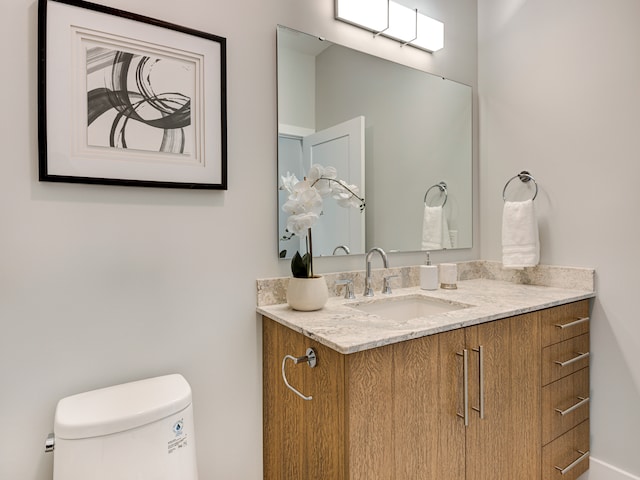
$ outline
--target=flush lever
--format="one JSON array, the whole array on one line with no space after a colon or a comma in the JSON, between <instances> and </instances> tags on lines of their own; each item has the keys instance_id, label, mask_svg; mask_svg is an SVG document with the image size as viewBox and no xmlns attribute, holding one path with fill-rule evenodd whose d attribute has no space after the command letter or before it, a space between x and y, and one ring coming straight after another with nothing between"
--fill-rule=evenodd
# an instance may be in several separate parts
<instances>
[{"instance_id":1,"label":"flush lever","mask_svg":"<svg viewBox=\"0 0 640 480\"><path fill-rule=\"evenodd\" d=\"M49 453L54 451L55 443L55 436L53 433L49 433L45 442L45 453Z\"/></svg>"},{"instance_id":2,"label":"flush lever","mask_svg":"<svg viewBox=\"0 0 640 480\"><path fill-rule=\"evenodd\" d=\"M314 348L307 348L305 356L296 357L289 355L285 355L282 362L282 375L285 385L297 395L303 399L308 401L312 400L312 395L306 396L299 391L294 387L290 385L286 377L285 367L287 360L292 360L296 365L302 362L306 362L310 368L314 368L317 364L317 358Z\"/></svg>"}]
</instances>

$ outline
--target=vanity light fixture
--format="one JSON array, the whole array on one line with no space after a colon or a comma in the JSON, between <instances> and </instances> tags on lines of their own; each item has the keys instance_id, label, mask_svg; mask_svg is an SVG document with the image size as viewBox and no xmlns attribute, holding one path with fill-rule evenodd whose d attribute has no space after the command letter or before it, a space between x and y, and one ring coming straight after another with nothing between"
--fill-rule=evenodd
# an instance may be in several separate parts
<instances>
[{"instance_id":1,"label":"vanity light fixture","mask_svg":"<svg viewBox=\"0 0 640 480\"><path fill-rule=\"evenodd\" d=\"M390 0L335 0L335 18L337 19L374 32L374 36L382 35L399 41L403 45L409 45L432 53L443 48L444 44L444 23L419 13L417 9L412 9Z\"/></svg>"}]
</instances>

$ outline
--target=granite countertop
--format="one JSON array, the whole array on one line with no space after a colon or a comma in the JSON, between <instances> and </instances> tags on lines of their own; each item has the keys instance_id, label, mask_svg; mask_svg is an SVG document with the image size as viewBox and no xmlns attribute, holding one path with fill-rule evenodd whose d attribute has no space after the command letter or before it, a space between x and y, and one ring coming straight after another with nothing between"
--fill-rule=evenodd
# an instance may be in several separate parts
<instances>
[{"instance_id":1,"label":"granite countertop","mask_svg":"<svg viewBox=\"0 0 640 480\"><path fill-rule=\"evenodd\" d=\"M342 297L330 297L324 308L314 312L296 312L286 304L258 306L257 311L263 315L343 354L348 354L416 338L573 302L594 297L594 290L570 289L549 286L529 285L482 278L458 281L458 289L426 291L416 287L398 288L390 295L384 295L378 292L371 298L358 297L354 300L347 300ZM408 295L422 295L445 302L470 305L465 308L403 321L396 321L356 309L357 305L402 297Z\"/></svg>"}]
</instances>

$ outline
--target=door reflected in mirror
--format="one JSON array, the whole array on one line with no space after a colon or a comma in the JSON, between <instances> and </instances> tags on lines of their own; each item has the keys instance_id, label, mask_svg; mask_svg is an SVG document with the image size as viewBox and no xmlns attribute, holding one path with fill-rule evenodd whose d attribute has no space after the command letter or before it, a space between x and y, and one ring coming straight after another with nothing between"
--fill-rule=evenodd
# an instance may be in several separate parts
<instances>
[{"instance_id":1,"label":"door reflected in mirror","mask_svg":"<svg viewBox=\"0 0 640 480\"><path fill-rule=\"evenodd\" d=\"M388 252L399 251L403 252L449 248L472 248L472 94L471 87L364 53L284 27L278 26L278 180L290 173L302 180L312 163L337 167L339 178L358 186L366 201L364 215L356 209L343 209L331 202L325 202L324 213L313 227L314 256L361 254L374 246L381 247ZM297 250L305 252L304 238L294 237L284 241L287 215L281 208L287 199L287 192L280 190L278 203L279 237L278 251L281 258L290 258Z\"/></svg>"}]
</instances>

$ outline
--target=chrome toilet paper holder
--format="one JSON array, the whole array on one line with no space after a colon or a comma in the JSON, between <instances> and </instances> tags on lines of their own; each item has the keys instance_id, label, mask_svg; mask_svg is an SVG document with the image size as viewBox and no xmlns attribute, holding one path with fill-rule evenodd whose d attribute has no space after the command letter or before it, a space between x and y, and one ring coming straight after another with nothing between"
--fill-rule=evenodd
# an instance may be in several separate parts
<instances>
[{"instance_id":1,"label":"chrome toilet paper holder","mask_svg":"<svg viewBox=\"0 0 640 480\"><path fill-rule=\"evenodd\" d=\"M292 360L296 365L303 362L306 362L310 368L314 368L317 364L317 356L315 350L312 348L307 348L306 355L299 357L295 357L291 355L285 355L282 362L282 375L285 385L297 395L303 399L308 401L312 400L312 395L307 396L302 393L290 384L287 379L285 369L287 359L288 360Z\"/></svg>"}]
</instances>

